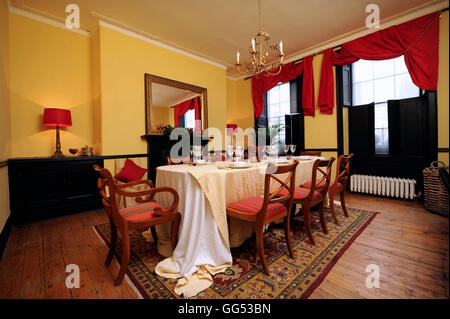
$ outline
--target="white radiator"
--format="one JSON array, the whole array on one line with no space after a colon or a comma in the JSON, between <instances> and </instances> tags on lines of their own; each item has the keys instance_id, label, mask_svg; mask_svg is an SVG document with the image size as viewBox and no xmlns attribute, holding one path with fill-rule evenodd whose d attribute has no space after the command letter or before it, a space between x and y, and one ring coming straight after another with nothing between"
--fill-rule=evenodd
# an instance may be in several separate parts
<instances>
[{"instance_id":1,"label":"white radiator","mask_svg":"<svg viewBox=\"0 0 450 319\"><path fill-rule=\"evenodd\" d=\"M355 192L393 197L408 199L413 199L415 196L415 188L416 180L412 179L399 178L383 177L378 176L356 175L351 175L350 180L350 191Z\"/></svg>"}]
</instances>

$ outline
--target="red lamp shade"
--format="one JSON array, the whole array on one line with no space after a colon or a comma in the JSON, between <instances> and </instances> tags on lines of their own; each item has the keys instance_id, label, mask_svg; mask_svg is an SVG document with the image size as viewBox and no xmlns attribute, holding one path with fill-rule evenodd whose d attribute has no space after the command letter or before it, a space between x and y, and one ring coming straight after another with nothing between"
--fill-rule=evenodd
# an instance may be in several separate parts
<instances>
[{"instance_id":1,"label":"red lamp shade","mask_svg":"<svg viewBox=\"0 0 450 319\"><path fill-rule=\"evenodd\" d=\"M72 126L71 114L70 110L54 108L46 108L45 110L44 108L43 124L47 126L58 126L63 127Z\"/></svg>"}]
</instances>

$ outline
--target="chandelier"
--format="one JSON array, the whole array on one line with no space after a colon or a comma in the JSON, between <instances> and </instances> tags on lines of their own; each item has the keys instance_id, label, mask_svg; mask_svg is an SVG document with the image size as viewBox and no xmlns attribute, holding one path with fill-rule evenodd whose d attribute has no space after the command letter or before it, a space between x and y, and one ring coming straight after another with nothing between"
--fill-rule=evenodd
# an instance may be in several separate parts
<instances>
[{"instance_id":1,"label":"chandelier","mask_svg":"<svg viewBox=\"0 0 450 319\"><path fill-rule=\"evenodd\" d=\"M249 51L250 55L250 61L247 63L244 71L241 70L240 55L239 51L237 52L236 59L236 65L240 73L246 75L259 77L262 73L266 76L280 74L284 56L282 40L277 44L270 44L270 35L266 32L262 31L261 12L261 0L258 0L259 14L259 27L258 32L252 39ZM275 52L275 54L269 54L269 52Z\"/></svg>"}]
</instances>

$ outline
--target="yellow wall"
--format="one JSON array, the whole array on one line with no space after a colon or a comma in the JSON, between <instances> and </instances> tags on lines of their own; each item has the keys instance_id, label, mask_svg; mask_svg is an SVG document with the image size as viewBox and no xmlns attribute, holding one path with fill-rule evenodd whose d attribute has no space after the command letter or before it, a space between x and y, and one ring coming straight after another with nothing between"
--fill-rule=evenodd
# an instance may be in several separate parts
<instances>
[{"instance_id":1,"label":"yellow wall","mask_svg":"<svg viewBox=\"0 0 450 319\"><path fill-rule=\"evenodd\" d=\"M241 80L237 80L227 79L227 124L236 124L244 130L248 128L254 128L254 112L252 96L251 89L251 79L247 80L243 79Z\"/></svg>"},{"instance_id":2,"label":"yellow wall","mask_svg":"<svg viewBox=\"0 0 450 319\"><path fill-rule=\"evenodd\" d=\"M449 148L449 12L447 11L442 13L440 21L440 27L439 66L438 89L437 91L438 95L438 148ZM449 153L438 153L438 159L449 165Z\"/></svg>"},{"instance_id":3,"label":"yellow wall","mask_svg":"<svg viewBox=\"0 0 450 319\"><path fill-rule=\"evenodd\" d=\"M9 14L10 36L10 68L11 138L11 157L23 157L50 156L55 151L55 129L42 126L42 116L45 106L71 109L73 126L62 130L61 134L62 152L69 155L68 148L94 144L94 125L91 80L91 48L90 38L59 28L32 20L28 18L14 14Z\"/></svg>"},{"instance_id":4,"label":"yellow wall","mask_svg":"<svg viewBox=\"0 0 450 319\"><path fill-rule=\"evenodd\" d=\"M145 95L144 74L148 73L178 81L206 88L208 97L208 126L218 128L223 132L226 126L226 109L227 105L226 78L226 70L166 49L104 27L100 25L100 54L102 110L102 155L117 154L146 153L147 149L146 142L139 137L145 133Z\"/></svg>"},{"instance_id":5,"label":"yellow wall","mask_svg":"<svg viewBox=\"0 0 450 319\"><path fill-rule=\"evenodd\" d=\"M0 0L0 162L7 160L10 156L10 115L9 92L9 24L8 9L6 0ZM9 195L8 172L7 166L0 167L0 232L2 231L9 215Z\"/></svg>"},{"instance_id":6,"label":"yellow wall","mask_svg":"<svg viewBox=\"0 0 450 319\"><path fill-rule=\"evenodd\" d=\"M173 113L173 109L168 107L160 106L153 106L152 104L151 112L151 116L150 116L152 127L155 127L160 124L168 125L169 124L173 126L174 126L174 122L170 122L171 116L170 118L170 113L174 114ZM172 118L173 120L173 115Z\"/></svg>"},{"instance_id":7,"label":"yellow wall","mask_svg":"<svg viewBox=\"0 0 450 319\"><path fill-rule=\"evenodd\" d=\"M100 47L99 34L98 30L92 33L91 42L91 80L93 116L93 140L94 152L99 155L101 151L102 139L102 127L101 104L101 84L100 77L101 79L100 58Z\"/></svg>"}]
</instances>

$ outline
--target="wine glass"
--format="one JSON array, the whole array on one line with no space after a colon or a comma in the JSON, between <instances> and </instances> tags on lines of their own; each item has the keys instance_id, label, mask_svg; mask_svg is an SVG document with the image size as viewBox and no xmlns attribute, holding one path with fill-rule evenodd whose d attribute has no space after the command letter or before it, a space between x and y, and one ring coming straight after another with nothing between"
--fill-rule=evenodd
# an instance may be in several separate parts
<instances>
[{"instance_id":1,"label":"wine glass","mask_svg":"<svg viewBox=\"0 0 450 319\"><path fill-rule=\"evenodd\" d=\"M296 149L296 145L292 144L290 146L291 154L292 152L293 156Z\"/></svg>"},{"instance_id":2,"label":"wine glass","mask_svg":"<svg viewBox=\"0 0 450 319\"><path fill-rule=\"evenodd\" d=\"M78 152L79 150L76 148L69 148L69 152L73 155L74 158L75 156Z\"/></svg>"},{"instance_id":3,"label":"wine glass","mask_svg":"<svg viewBox=\"0 0 450 319\"><path fill-rule=\"evenodd\" d=\"M190 149L190 159L189 160L193 162L193 147L191 144Z\"/></svg>"},{"instance_id":4,"label":"wine glass","mask_svg":"<svg viewBox=\"0 0 450 319\"><path fill-rule=\"evenodd\" d=\"M196 162L201 159L202 149L200 145L194 145L193 147L194 161Z\"/></svg>"},{"instance_id":5,"label":"wine glass","mask_svg":"<svg viewBox=\"0 0 450 319\"><path fill-rule=\"evenodd\" d=\"M237 158L237 161L241 161L242 157L244 153L244 147L242 146L236 146L236 150L235 150Z\"/></svg>"},{"instance_id":6,"label":"wine glass","mask_svg":"<svg viewBox=\"0 0 450 319\"><path fill-rule=\"evenodd\" d=\"M233 145L227 145L226 148L226 152L228 156L228 160L232 161L233 153L234 153L234 149Z\"/></svg>"}]
</instances>

